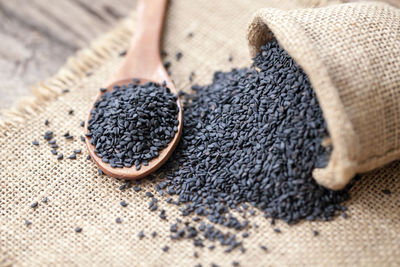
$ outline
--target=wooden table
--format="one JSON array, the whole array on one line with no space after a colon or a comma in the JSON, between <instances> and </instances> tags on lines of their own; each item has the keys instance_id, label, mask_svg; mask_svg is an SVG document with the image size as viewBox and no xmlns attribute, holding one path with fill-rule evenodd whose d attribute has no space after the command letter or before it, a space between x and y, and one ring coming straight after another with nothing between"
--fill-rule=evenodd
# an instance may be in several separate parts
<instances>
[{"instance_id":1,"label":"wooden table","mask_svg":"<svg viewBox=\"0 0 400 267\"><path fill-rule=\"evenodd\" d=\"M0 94L0 111L9 107L19 98L30 94L29 89L32 85L54 74L64 63L67 57L71 55L80 48L87 46L92 39L111 29L119 19L125 16L134 8L137 0L5 0L0 0ZM384 0L399 7L400 7L400 0Z\"/></svg>"},{"instance_id":2,"label":"wooden table","mask_svg":"<svg viewBox=\"0 0 400 267\"><path fill-rule=\"evenodd\" d=\"M135 6L136 0L4 0L0 0L0 94L0 111L9 107L19 98L30 94L29 89L32 85L54 74L63 65L67 58L79 49L87 46L91 40L109 30Z\"/></svg>"}]
</instances>

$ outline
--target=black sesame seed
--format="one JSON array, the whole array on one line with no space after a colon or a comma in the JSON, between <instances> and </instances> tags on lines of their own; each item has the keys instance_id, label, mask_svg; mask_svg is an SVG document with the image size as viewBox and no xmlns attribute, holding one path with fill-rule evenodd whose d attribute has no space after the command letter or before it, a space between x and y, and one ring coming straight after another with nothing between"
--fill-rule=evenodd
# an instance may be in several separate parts
<instances>
[{"instance_id":1,"label":"black sesame seed","mask_svg":"<svg viewBox=\"0 0 400 267\"><path fill-rule=\"evenodd\" d=\"M120 218L118 216L115 221L116 221L117 224L121 224L122 222Z\"/></svg>"},{"instance_id":2,"label":"black sesame seed","mask_svg":"<svg viewBox=\"0 0 400 267\"><path fill-rule=\"evenodd\" d=\"M121 201L120 204L122 207L127 207L128 205L125 201Z\"/></svg>"},{"instance_id":3,"label":"black sesame seed","mask_svg":"<svg viewBox=\"0 0 400 267\"><path fill-rule=\"evenodd\" d=\"M49 120L47 118L44 123L46 127L47 126L49 125Z\"/></svg>"},{"instance_id":4,"label":"black sesame seed","mask_svg":"<svg viewBox=\"0 0 400 267\"><path fill-rule=\"evenodd\" d=\"M155 231L153 231L151 235L153 239L154 238L157 236L157 232Z\"/></svg>"},{"instance_id":5,"label":"black sesame seed","mask_svg":"<svg viewBox=\"0 0 400 267\"><path fill-rule=\"evenodd\" d=\"M32 208L36 208L38 206L38 202L35 202L30 205L31 207Z\"/></svg>"},{"instance_id":6,"label":"black sesame seed","mask_svg":"<svg viewBox=\"0 0 400 267\"><path fill-rule=\"evenodd\" d=\"M80 124L81 127L84 127L85 123L85 121L81 121Z\"/></svg>"},{"instance_id":7,"label":"black sesame seed","mask_svg":"<svg viewBox=\"0 0 400 267\"><path fill-rule=\"evenodd\" d=\"M55 150L51 150L51 152L53 155L57 155L57 151Z\"/></svg>"},{"instance_id":8,"label":"black sesame seed","mask_svg":"<svg viewBox=\"0 0 400 267\"><path fill-rule=\"evenodd\" d=\"M195 258L198 258L199 256L197 251L195 251L193 255Z\"/></svg>"},{"instance_id":9,"label":"black sesame seed","mask_svg":"<svg viewBox=\"0 0 400 267\"><path fill-rule=\"evenodd\" d=\"M72 159L76 159L76 154L72 154L67 158Z\"/></svg>"},{"instance_id":10,"label":"black sesame seed","mask_svg":"<svg viewBox=\"0 0 400 267\"><path fill-rule=\"evenodd\" d=\"M189 76L189 81L192 82L195 75L194 71L193 73L192 71Z\"/></svg>"},{"instance_id":11,"label":"black sesame seed","mask_svg":"<svg viewBox=\"0 0 400 267\"><path fill-rule=\"evenodd\" d=\"M62 160L63 158L63 154L58 154L57 159L58 160Z\"/></svg>"},{"instance_id":12,"label":"black sesame seed","mask_svg":"<svg viewBox=\"0 0 400 267\"><path fill-rule=\"evenodd\" d=\"M144 194L148 197L154 197L154 196L151 192L147 192Z\"/></svg>"},{"instance_id":13,"label":"black sesame seed","mask_svg":"<svg viewBox=\"0 0 400 267\"><path fill-rule=\"evenodd\" d=\"M194 33L193 32L189 32L187 36L188 38L192 38L194 35Z\"/></svg>"},{"instance_id":14,"label":"black sesame seed","mask_svg":"<svg viewBox=\"0 0 400 267\"><path fill-rule=\"evenodd\" d=\"M68 115L73 115L74 111L75 110L69 110L68 113Z\"/></svg>"},{"instance_id":15,"label":"black sesame seed","mask_svg":"<svg viewBox=\"0 0 400 267\"><path fill-rule=\"evenodd\" d=\"M165 61L163 65L164 67L167 71L168 71L171 65L171 62L170 61L166 61L166 63Z\"/></svg>"},{"instance_id":16,"label":"black sesame seed","mask_svg":"<svg viewBox=\"0 0 400 267\"><path fill-rule=\"evenodd\" d=\"M138 192L142 189L138 186L134 186L133 189L135 192Z\"/></svg>"},{"instance_id":17,"label":"black sesame seed","mask_svg":"<svg viewBox=\"0 0 400 267\"><path fill-rule=\"evenodd\" d=\"M236 266L234 267L239 266L239 262L237 261L233 261L232 264L232 266Z\"/></svg>"},{"instance_id":18,"label":"black sesame seed","mask_svg":"<svg viewBox=\"0 0 400 267\"><path fill-rule=\"evenodd\" d=\"M319 235L319 231L315 230L314 229L313 234L314 236L318 236Z\"/></svg>"},{"instance_id":19,"label":"black sesame seed","mask_svg":"<svg viewBox=\"0 0 400 267\"><path fill-rule=\"evenodd\" d=\"M175 56L175 57L178 62L182 57L183 56L182 52L177 52Z\"/></svg>"},{"instance_id":20,"label":"black sesame seed","mask_svg":"<svg viewBox=\"0 0 400 267\"><path fill-rule=\"evenodd\" d=\"M77 233L78 233L82 232L82 228L81 227L77 227L73 230Z\"/></svg>"},{"instance_id":21,"label":"black sesame seed","mask_svg":"<svg viewBox=\"0 0 400 267\"><path fill-rule=\"evenodd\" d=\"M39 146L39 142L35 140L31 142L33 143L32 144L36 146Z\"/></svg>"},{"instance_id":22,"label":"black sesame seed","mask_svg":"<svg viewBox=\"0 0 400 267\"><path fill-rule=\"evenodd\" d=\"M162 248L163 252L167 252L169 250L169 246L165 246Z\"/></svg>"},{"instance_id":23,"label":"black sesame seed","mask_svg":"<svg viewBox=\"0 0 400 267\"><path fill-rule=\"evenodd\" d=\"M125 56L127 54L127 50L120 52L119 55L121 57Z\"/></svg>"},{"instance_id":24,"label":"black sesame seed","mask_svg":"<svg viewBox=\"0 0 400 267\"><path fill-rule=\"evenodd\" d=\"M24 221L25 225L29 226L30 224L31 226L31 222L30 221L25 219Z\"/></svg>"},{"instance_id":25,"label":"black sesame seed","mask_svg":"<svg viewBox=\"0 0 400 267\"><path fill-rule=\"evenodd\" d=\"M74 151L75 154L80 154L81 153L81 149L77 149L75 150Z\"/></svg>"},{"instance_id":26,"label":"black sesame seed","mask_svg":"<svg viewBox=\"0 0 400 267\"><path fill-rule=\"evenodd\" d=\"M89 160L91 160L91 156L89 155L87 155L86 159Z\"/></svg>"},{"instance_id":27,"label":"black sesame seed","mask_svg":"<svg viewBox=\"0 0 400 267\"><path fill-rule=\"evenodd\" d=\"M385 189L381 191L383 192L383 193L387 195L391 195L391 191L389 189Z\"/></svg>"},{"instance_id":28,"label":"black sesame seed","mask_svg":"<svg viewBox=\"0 0 400 267\"><path fill-rule=\"evenodd\" d=\"M83 142L85 142L85 140L84 136L80 136L80 140Z\"/></svg>"},{"instance_id":29,"label":"black sesame seed","mask_svg":"<svg viewBox=\"0 0 400 267\"><path fill-rule=\"evenodd\" d=\"M139 232L138 236L140 240L145 236L143 230Z\"/></svg>"},{"instance_id":30,"label":"black sesame seed","mask_svg":"<svg viewBox=\"0 0 400 267\"><path fill-rule=\"evenodd\" d=\"M268 250L266 246L262 245L260 245L260 247L262 250L267 251Z\"/></svg>"},{"instance_id":31,"label":"black sesame seed","mask_svg":"<svg viewBox=\"0 0 400 267\"><path fill-rule=\"evenodd\" d=\"M272 230L276 233L281 233L281 230L279 228L275 228Z\"/></svg>"},{"instance_id":32,"label":"black sesame seed","mask_svg":"<svg viewBox=\"0 0 400 267\"><path fill-rule=\"evenodd\" d=\"M47 203L48 199L49 198L45 197L41 200L43 203Z\"/></svg>"}]
</instances>

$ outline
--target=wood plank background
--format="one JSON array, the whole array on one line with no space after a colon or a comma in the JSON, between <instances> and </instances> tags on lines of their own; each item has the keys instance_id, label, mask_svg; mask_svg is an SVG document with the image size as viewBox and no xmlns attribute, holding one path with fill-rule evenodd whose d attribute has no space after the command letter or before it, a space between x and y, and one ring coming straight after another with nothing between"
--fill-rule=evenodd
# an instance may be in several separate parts
<instances>
[{"instance_id":1,"label":"wood plank background","mask_svg":"<svg viewBox=\"0 0 400 267\"><path fill-rule=\"evenodd\" d=\"M19 98L30 94L29 89L32 85L54 74L67 58L80 48L87 46L91 40L112 28L119 19L127 15L135 6L136 0L24 0L0 0L0 111L10 107ZM399 7L400 7L400 0L384 0Z\"/></svg>"},{"instance_id":2,"label":"wood plank background","mask_svg":"<svg viewBox=\"0 0 400 267\"><path fill-rule=\"evenodd\" d=\"M32 85L54 74L64 63L67 58L79 49L88 45L91 40L112 28L119 19L127 15L135 7L135 0L51 0L0 0L0 94L0 111L9 107L19 98L30 94L29 89Z\"/></svg>"}]
</instances>

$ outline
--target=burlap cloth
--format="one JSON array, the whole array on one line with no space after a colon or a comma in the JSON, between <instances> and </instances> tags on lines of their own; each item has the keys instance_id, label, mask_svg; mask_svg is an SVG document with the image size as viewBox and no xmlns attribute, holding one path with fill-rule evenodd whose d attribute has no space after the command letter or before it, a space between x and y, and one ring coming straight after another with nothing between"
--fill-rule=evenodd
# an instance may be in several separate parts
<instances>
[{"instance_id":1,"label":"burlap cloth","mask_svg":"<svg viewBox=\"0 0 400 267\"><path fill-rule=\"evenodd\" d=\"M41 136L48 129L53 130L60 147L59 151L67 156L75 149L84 147L78 136L83 133L78 123L86 117L87 109L98 89L121 61L119 54L127 48L135 21L130 17L123 21L114 31L94 42L91 48L82 51L72 58L58 74L33 89L37 97L21 101L20 106L4 115L0 130L0 265L31 266L53 265L80 266L104 265L111 266L193 266L199 262L208 267L212 261L222 266L230 266L233 260L239 261L242 266L325 265L398 266L400 262L400 217L399 213L400 195L399 162L395 162L384 168L365 174L351 191L352 199L347 203L349 219L339 217L330 222L303 222L291 227L280 221L276 225L282 230L281 234L274 233L272 226L259 213L251 220L260 226L249 228L250 237L245 240L246 253L235 250L227 255L219 245L215 250L195 248L190 240L171 241L169 237L169 226L180 214L179 207L167 205L160 196L159 206L167 211L168 224L158 217L159 212L151 212L148 208L149 199L144 196L146 191L153 191L154 183L144 180L141 192L135 192L131 189L120 191L121 181L97 174L97 169L93 162L86 160L86 151L75 160L65 160L58 162ZM178 88L189 90L190 84L188 77L191 71L196 71L195 82L204 84L210 82L213 71L248 65L250 61L245 37L248 23L252 13L262 7L292 8L325 5L322 1L295 1L291 0L265 1L198 1L174 0L169 7L163 45L172 60L172 76ZM75 137L74 141L65 140L61 135L68 131ZM180 62L175 62L173 54L182 50L183 56ZM34 210L29 205L38 200L40 206ZM30 143L37 138L41 145L37 148ZM129 205L124 209L118 203L124 199ZM140 241L137 234L144 229L145 237ZM80 234L73 231L78 225L84 229ZM164 253L161 248L167 244L170 248L169 252ZM392 195L382 193L382 189L391 189ZM158 235L154 240L150 235L152 231L157 231ZM24 224L24 218L33 222L29 227ZM44 119L49 119L50 127L44 127ZM122 218L122 224L115 224L116 217ZM266 245L268 252L261 250L259 245ZM48 197L48 203L39 202L43 197ZM319 230L319 236L313 237L313 230ZM193 38L186 38L189 32L195 33ZM73 116L67 114L71 108L75 111ZM61 94L63 89L70 89L69 93ZM198 251L199 259L193 256L194 251ZM233 56L233 62L228 61L229 54Z\"/></svg>"}]
</instances>

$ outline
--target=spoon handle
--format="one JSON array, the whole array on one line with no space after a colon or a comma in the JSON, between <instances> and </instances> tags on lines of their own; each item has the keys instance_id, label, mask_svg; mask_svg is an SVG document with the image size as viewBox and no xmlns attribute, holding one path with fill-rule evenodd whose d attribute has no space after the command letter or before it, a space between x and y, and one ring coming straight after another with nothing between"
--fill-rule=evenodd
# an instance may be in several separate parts
<instances>
[{"instance_id":1,"label":"spoon handle","mask_svg":"<svg viewBox=\"0 0 400 267\"><path fill-rule=\"evenodd\" d=\"M137 8L137 17L135 29L131 44L123 63L121 67L114 75L111 79L110 83L121 80L137 77L151 79L157 76L162 66L160 54L160 49L161 37L166 8L167 6L167 0L139 0Z\"/></svg>"}]
</instances>

